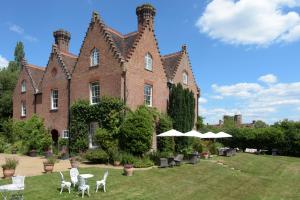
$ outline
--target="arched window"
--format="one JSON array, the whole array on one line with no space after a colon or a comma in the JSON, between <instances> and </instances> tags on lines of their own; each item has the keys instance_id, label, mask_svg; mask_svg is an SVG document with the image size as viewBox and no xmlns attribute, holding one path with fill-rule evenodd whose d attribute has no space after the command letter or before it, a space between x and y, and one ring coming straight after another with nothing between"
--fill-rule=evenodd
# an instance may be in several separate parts
<instances>
[{"instance_id":1,"label":"arched window","mask_svg":"<svg viewBox=\"0 0 300 200\"><path fill-rule=\"evenodd\" d=\"M21 92L26 92L26 81L24 79L21 84Z\"/></svg>"},{"instance_id":2,"label":"arched window","mask_svg":"<svg viewBox=\"0 0 300 200\"><path fill-rule=\"evenodd\" d=\"M96 49L93 49L93 50L90 57L91 63L91 67L96 66L99 64L99 53L98 49L94 48Z\"/></svg>"},{"instance_id":3,"label":"arched window","mask_svg":"<svg viewBox=\"0 0 300 200\"><path fill-rule=\"evenodd\" d=\"M145 69L151 71L152 71L152 63L153 65L152 57L150 53L147 53L145 56Z\"/></svg>"},{"instance_id":4,"label":"arched window","mask_svg":"<svg viewBox=\"0 0 300 200\"><path fill-rule=\"evenodd\" d=\"M183 72L183 84L188 85L188 74L185 72Z\"/></svg>"}]
</instances>

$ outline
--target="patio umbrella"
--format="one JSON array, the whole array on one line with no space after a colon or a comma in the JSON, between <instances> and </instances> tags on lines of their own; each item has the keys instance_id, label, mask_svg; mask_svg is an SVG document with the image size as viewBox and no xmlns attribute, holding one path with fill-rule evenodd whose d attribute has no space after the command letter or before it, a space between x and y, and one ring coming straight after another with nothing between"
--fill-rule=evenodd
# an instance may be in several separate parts
<instances>
[{"instance_id":1,"label":"patio umbrella","mask_svg":"<svg viewBox=\"0 0 300 200\"><path fill-rule=\"evenodd\" d=\"M224 132L220 132L216 134L216 137L219 138L229 138L233 136Z\"/></svg>"},{"instance_id":2,"label":"patio umbrella","mask_svg":"<svg viewBox=\"0 0 300 200\"><path fill-rule=\"evenodd\" d=\"M208 132L204 134L203 133L202 138L207 139L214 139L218 137L215 135L218 135L212 132Z\"/></svg>"},{"instance_id":3,"label":"patio umbrella","mask_svg":"<svg viewBox=\"0 0 300 200\"><path fill-rule=\"evenodd\" d=\"M156 136L159 137L177 137L184 136L184 134L176 130L172 129L170 130L165 132L158 135Z\"/></svg>"},{"instance_id":4,"label":"patio umbrella","mask_svg":"<svg viewBox=\"0 0 300 200\"><path fill-rule=\"evenodd\" d=\"M185 135L183 136L192 137L202 138L203 134L195 130L192 130L183 134Z\"/></svg>"}]
</instances>

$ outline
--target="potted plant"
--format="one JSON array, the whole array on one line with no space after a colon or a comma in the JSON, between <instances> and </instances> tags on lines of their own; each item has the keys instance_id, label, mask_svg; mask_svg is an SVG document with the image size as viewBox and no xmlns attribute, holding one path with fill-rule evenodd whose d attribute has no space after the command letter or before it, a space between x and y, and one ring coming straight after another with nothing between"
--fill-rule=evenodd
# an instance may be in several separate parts
<instances>
[{"instance_id":1,"label":"potted plant","mask_svg":"<svg viewBox=\"0 0 300 200\"><path fill-rule=\"evenodd\" d=\"M69 155L68 154L68 139L66 138L60 138L58 142L60 149L60 159L64 159L62 160L68 159Z\"/></svg>"},{"instance_id":2,"label":"potted plant","mask_svg":"<svg viewBox=\"0 0 300 200\"><path fill-rule=\"evenodd\" d=\"M15 172L15 170L19 162L17 159L13 158L6 158L5 160L5 164L2 165L4 178L9 178L13 176Z\"/></svg>"},{"instance_id":3,"label":"potted plant","mask_svg":"<svg viewBox=\"0 0 300 200\"><path fill-rule=\"evenodd\" d=\"M132 164L124 164L124 175L127 176L132 176L133 175L133 171L134 169Z\"/></svg>"},{"instance_id":4,"label":"potted plant","mask_svg":"<svg viewBox=\"0 0 300 200\"><path fill-rule=\"evenodd\" d=\"M122 158L121 154L118 152L116 152L112 154L113 165L116 166L120 166L120 165Z\"/></svg>"},{"instance_id":5,"label":"potted plant","mask_svg":"<svg viewBox=\"0 0 300 200\"><path fill-rule=\"evenodd\" d=\"M48 157L46 161L43 162L44 168L45 173L51 172L52 174L54 167L54 165L57 161L56 157L52 156L50 157Z\"/></svg>"},{"instance_id":6,"label":"potted plant","mask_svg":"<svg viewBox=\"0 0 300 200\"><path fill-rule=\"evenodd\" d=\"M78 168L79 166L80 159L77 157L72 157L68 160L70 160L71 167L74 168Z\"/></svg>"},{"instance_id":7,"label":"potted plant","mask_svg":"<svg viewBox=\"0 0 300 200\"><path fill-rule=\"evenodd\" d=\"M210 158L209 157L209 152L205 151L206 152L202 152L202 157L206 159Z\"/></svg>"}]
</instances>

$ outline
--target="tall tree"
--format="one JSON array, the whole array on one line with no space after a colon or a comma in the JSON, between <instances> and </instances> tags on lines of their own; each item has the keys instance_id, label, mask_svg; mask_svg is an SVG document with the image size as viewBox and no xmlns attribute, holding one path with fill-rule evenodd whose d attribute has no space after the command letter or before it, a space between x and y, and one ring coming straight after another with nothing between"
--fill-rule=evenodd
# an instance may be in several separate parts
<instances>
[{"instance_id":1,"label":"tall tree","mask_svg":"<svg viewBox=\"0 0 300 200\"><path fill-rule=\"evenodd\" d=\"M8 119L8 118L12 117L12 94L17 82L21 66L21 62L25 55L24 51L24 47L22 42L17 42L17 44L14 53L14 57L15 55L14 61L10 61L8 67L1 70L0 71L0 124L0 133L3 126L1 125L3 121Z\"/></svg>"},{"instance_id":2,"label":"tall tree","mask_svg":"<svg viewBox=\"0 0 300 200\"><path fill-rule=\"evenodd\" d=\"M16 61L18 65L20 65L22 60L25 56L24 47L23 43L20 41L18 42L17 42L14 53L15 61Z\"/></svg>"},{"instance_id":3,"label":"tall tree","mask_svg":"<svg viewBox=\"0 0 300 200\"><path fill-rule=\"evenodd\" d=\"M170 92L169 98L168 113L170 117L171 117L173 121L173 128L179 131L184 132L190 131L194 126L195 114L195 101L193 92L188 89L184 89L182 85L180 83L172 86ZM176 150L178 151L183 149L187 147L188 143L188 142L187 138L179 138L175 139L176 145Z\"/></svg>"}]
</instances>

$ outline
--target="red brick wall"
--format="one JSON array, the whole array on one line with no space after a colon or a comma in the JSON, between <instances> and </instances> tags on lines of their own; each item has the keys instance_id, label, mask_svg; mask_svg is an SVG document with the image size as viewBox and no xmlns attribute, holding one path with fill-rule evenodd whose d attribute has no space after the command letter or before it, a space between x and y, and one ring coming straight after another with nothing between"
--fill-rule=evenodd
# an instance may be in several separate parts
<instances>
[{"instance_id":1,"label":"red brick wall","mask_svg":"<svg viewBox=\"0 0 300 200\"><path fill-rule=\"evenodd\" d=\"M13 118L18 120L23 119L27 119L31 117L33 115L34 111L34 89L31 83L31 81L26 69L23 66L23 68L19 76L19 77L18 81L14 90L13 97ZM25 101L26 103L26 111L27 109L26 117L21 117L21 101ZM21 93L21 83L24 79L26 82L26 91L25 93Z\"/></svg>"},{"instance_id":2,"label":"red brick wall","mask_svg":"<svg viewBox=\"0 0 300 200\"><path fill-rule=\"evenodd\" d=\"M114 57L112 52L108 44L105 40L103 33L101 33L101 28L98 23L95 23L94 27L88 31L86 38L83 44L79 58L74 71L72 75L71 86L71 102L80 99L89 99L89 86L90 82L99 81L100 87L100 96L106 96L121 97L121 77L122 71L121 66L117 59ZM96 48L99 50L100 58L100 64L96 67L90 67L90 57L91 53L94 48Z\"/></svg>"},{"instance_id":3,"label":"red brick wall","mask_svg":"<svg viewBox=\"0 0 300 200\"><path fill-rule=\"evenodd\" d=\"M56 129L61 134L63 130L67 129L68 115L68 89L67 91L68 82L55 54L52 54L50 59L43 79L42 86L42 104L39 104L37 110L37 114L41 117L45 119L45 126L51 130ZM58 89L58 109L55 111L51 111L51 89ZM56 70L56 75L53 74L54 67Z\"/></svg>"},{"instance_id":4,"label":"red brick wall","mask_svg":"<svg viewBox=\"0 0 300 200\"><path fill-rule=\"evenodd\" d=\"M173 81L175 84L180 83L182 84L184 88L188 88L193 91L195 98L195 116L197 116L197 92L198 94L196 82L193 76L191 68L189 62L188 56L184 53L184 54L178 67L175 75L173 79ZM187 72L188 76L188 85L183 84L183 72Z\"/></svg>"},{"instance_id":5,"label":"red brick wall","mask_svg":"<svg viewBox=\"0 0 300 200\"><path fill-rule=\"evenodd\" d=\"M126 80L127 78L127 89L128 93L127 104L129 107L134 109L140 105L144 105L144 84L151 84L153 88L153 107L155 107L162 112L166 112L167 106L167 101L169 93L167 85L167 80L161 60L156 43L153 32L148 29L146 29L144 33L136 47L134 52L128 63L126 63L127 71ZM153 68L152 72L145 69L144 66L144 58L147 52L151 54L153 61Z\"/></svg>"}]
</instances>

